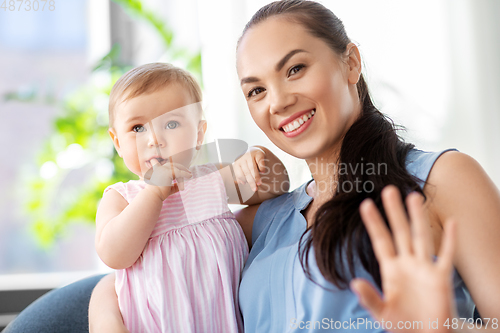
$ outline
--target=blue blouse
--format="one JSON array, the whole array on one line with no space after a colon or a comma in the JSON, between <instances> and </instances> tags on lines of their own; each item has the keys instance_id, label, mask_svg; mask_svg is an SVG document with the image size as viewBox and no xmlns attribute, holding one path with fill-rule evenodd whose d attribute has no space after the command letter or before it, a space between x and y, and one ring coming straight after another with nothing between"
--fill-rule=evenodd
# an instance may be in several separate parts
<instances>
[{"instance_id":1,"label":"blue blouse","mask_svg":"<svg viewBox=\"0 0 500 333\"><path fill-rule=\"evenodd\" d=\"M261 203L254 220L252 235L252 247L242 275L239 294L240 308L243 314L245 333L262 332L311 332L315 331L326 332L330 331L385 332L380 326L359 303L356 296L348 289L340 290L322 276L316 264L313 251L309 255L309 267L314 283L305 275L298 254L298 243L308 224L301 212L313 200L306 192L308 182L291 192ZM426 179L436 159L448 149L440 152L426 152L414 149L408 153L406 161L407 170L421 180L420 187ZM473 318L474 305L465 285L455 269L454 276L454 285L459 317L466 318ZM355 271L356 276L364 278L375 285L372 278L358 261Z\"/></svg>"}]
</instances>

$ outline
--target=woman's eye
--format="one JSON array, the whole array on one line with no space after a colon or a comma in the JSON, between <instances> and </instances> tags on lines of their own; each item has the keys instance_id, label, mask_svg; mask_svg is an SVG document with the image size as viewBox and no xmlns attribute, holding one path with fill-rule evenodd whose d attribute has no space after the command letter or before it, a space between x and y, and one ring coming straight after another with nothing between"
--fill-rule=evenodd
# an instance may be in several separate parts
<instances>
[{"instance_id":1,"label":"woman's eye","mask_svg":"<svg viewBox=\"0 0 500 333\"><path fill-rule=\"evenodd\" d=\"M166 128L169 129L174 129L179 126L179 123L176 121L171 121L167 123Z\"/></svg>"},{"instance_id":2,"label":"woman's eye","mask_svg":"<svg viewBox=\"0 0 500 333\"><path fill-rule=\"evenodd\" d=\"M305 67L305 66L301 64L299 65L294 66L289 70L288 75L288 76L293 75L300 71L301 69Z\"/></svg>"},{"instance_id":3,"label":"woman's eye","mask_svg":"<svg viewBox=\"0 0 500 333\"><path fill-rule=\"evenodd\" d=\"M137 132L135 133L140 133L145 131L145 130L144 126L140 125L135 125L134 127L133 125L132 131Z\"/></svg>"},{"instance_id":4,"label":"woman's eye","mask_svg":"<svg viewBox=\"0 0 500 333\"><path fill-rule=\"evenodd\" d=\"M264 91L264 89L260 87L258 87L253 89L248 92L247 97L249 98L253 96L255 96Z\"/></svg>"}]
</instances>

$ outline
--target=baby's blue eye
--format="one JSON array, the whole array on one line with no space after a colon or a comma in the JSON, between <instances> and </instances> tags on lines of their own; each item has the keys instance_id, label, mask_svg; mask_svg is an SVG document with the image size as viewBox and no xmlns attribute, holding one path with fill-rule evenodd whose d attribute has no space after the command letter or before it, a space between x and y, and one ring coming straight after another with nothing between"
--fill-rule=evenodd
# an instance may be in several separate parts
<instances>
[{"instance_id":1,"label":"baby's blue eye","mask_svg":"<svg viewBox=\"0 0 500 333\"><path fill-rule=\"evenodd\" d=\"M176 121L172 121L168 122L166 126L168 130L169 129L176 129L174 128L178 127L179 123Z\"/></svg>"},{"instance_id":2,"label":"baby's blue eye","mask_svg":"<svg viewBox=\"0 0 500 333\"><path fill-rule=\"evenodd\" d=\"M133 126L132 130L137 133L144 132L145 130L144 126L140 125L137 125Z\"/></svg>"}]
</instances>

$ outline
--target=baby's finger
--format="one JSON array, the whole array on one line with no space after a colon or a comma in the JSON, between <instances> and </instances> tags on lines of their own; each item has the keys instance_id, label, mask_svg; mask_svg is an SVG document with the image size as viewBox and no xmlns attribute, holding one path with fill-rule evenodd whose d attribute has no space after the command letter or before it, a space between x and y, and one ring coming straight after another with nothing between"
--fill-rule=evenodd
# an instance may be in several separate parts
<instances>
[{"instance_id":1,"label":"baby's finger","mask_svg":"<svg viewBox=\"0 0 500 333\"><path fill-rule=\"evenodd\" d=\"M255 154L255 158L254 158L257 165L258 169L260 173L264 173L265 171L266 164L265 153L261 150L260 150Z\"/></svg>"},{"instance_id":2,"label":"baby's finger","mask_svg":"<svg viewBox=\"0 0 500 333\"><path fill-rule=\"evenodd\" d=\"M240 167L241 162L237 161L232 164L235 178L235 182L242 185L246 183L246 180L243 172L241 169L241 165Z\"/></svg>"},{"instance_id":3,"label":"baby's finger","mask_svg":"<svg viewBox=\"0 0 500 333\"><path fill-rule=\"evenodd\" d=\"M191 174L192 173L189 168L188 168L182 164L180 163L171 162L170 165L170 167L175 167L177 169Z\"/></svg>"},{"instance_id":4,"label":"baby's finger","mask_svg":"<svg viewBox=\"0 0 500 333\"><path fill-rule=\"evenodd\" d=\"M248 160L247 163L247 167L249 170L256 184L257 185L261 185L261 179L260 175L256 161L252 160Z\"/></svg>"},{"instance_id":5,"label":"baby's finger","mask_svg":"<svg viewBox=\"0 0 500 333\"><path fill-rule=\"evenodd\" d=\"M164 168L157 159L152 159L150 162L152 167L145 173L144 177L145 183L156 186L171 186L171 181L170 170Z\"/></svg>"},{"instance_id":6,"label":"baby's finger","mask_svg":"<svg viewBox=\"0 0 500 333\"><path fill-rule=\"evenodd\" d=\"M382 195L383 205L395 240L397 252L407 254L411 253L411 235L408 220L398 188L393 185L387 185L382 191Z\"/></svg>"},{"instance_id":7,"label":"baby's finger","mask_svg":"<svg viewBox=\"0 0 500 333\"><path fill-rule=\"evenodd\" d=\"M189 178L192 174L190 170L180 163L174 162L172 156L170 156L168 166L170 167L172 174L172 179L182 178L186 177Z\"/></svg>"},{"instance_id":8,"label":"baby's finger","mask_svg":"<svg viewBox=\"0 0 500 333\"><path fill-rule=\"evenodd\" d=\"M261 173L265 173L266 165L266 160L264 155L262 158L257 159L257 162L260 174Z\"/></svg>"},{"instance_id":9,"label":"baby's finger","mask_svg":"<svg viewBox=\"0 0 500 333\"><path fill-rule=\"evenodd\" d=\"M444 233L439 252L437 261L437 265L446 271L451 271L452 267L454 251L455 251L456 233L456 220L450 219L445 223L444 228Z\"/></svg>"},{"instance_id":10,"label":"baby's finger","mask_svg":"<svg viewBox=\"0 0 500 333\"><path fill-rule=\"evenodd\" d=\"M179 191L183 191L184 189L184 179L182 178L176 178L176 184L174 184L174 186L177 185Z\"/></svg>"},{"instance_id":11,"label":"baby's finger","mask_svg":"<svg viewBox=\"0 0 500 333\"><path fill-rule=\"evenodd\" d=\"M170 195L174 194L180 191L179 186L178 188L177 183L174 183L171 188L170 193Z\"/></svg>"},{"instance_id":12,"label":"baby's finger","mask_svg":"<svg viewBox=\"0 0 500 333\"><path fill-rule=\"evenodd\" d=\"M365 199L360 206L360 212L362 219L370 238L376 258L382 264L386 258L390 258L394 257L396 253L391 235L384 221L373 200L369 199Z\"/></svg>"},{"instance_id":13,"label":"baby's finger","mask_svg":"<svg viewBox=\"0 0 500 333\"><path fill-rule=\"evenodd\" d=\"M411 226L413 242L413 249L418 258L425 259L430 259L433 252L431 238L426 217L423 210L423 196L418 193L410 193L406 200L411 222Z\"/></svg>"},{"instance_id":14,"label":"baby's finger","mask_svg":"<svg viewBox=\"0 0 500 333\"><path fill-rule=\"evenodd\" d=\"M154 169L159 166L161 166L161 165L157 159L155 158L153 159L151 159L150 162L153 169Z\"/></svg>"},{"instance_id":15,"label":"baby's finger","mask_svg":"<svg viewBox=\"0 0 500 333\"><path fill-rule=\"evenodd\" d=\"M253 172L253 166L249 167L248 164L243 164L242 163L241 168L244 174L246 181L254 192L257 191L257 186L255 180L255 178Z\"/></svg>"},{"instance_id":16,"label":"baby's finger","mask_svg":"<svg viewBox=\"0 0 500 333\"><path fill-rule=\"evenodd\" d=\"M180 179L188 179L192 177L192 172L187 169L184 166L182 169L178 166L176 165L172 165L171 167L172 169L173 179L179 180Z\"/></svg>"},{"instance_id":17,"label":"baby's finger","mask_svg":"<svg viewBox=\"0 0 500 333\"><path fill-rule=\"evenodd\" d=\"M172 179L170 170L161 168L156 168L155 170L151 169L147 171L144 177L145 182L148 184L156 186L171 186L171 179Z\"/></svg>"}]
</instances>

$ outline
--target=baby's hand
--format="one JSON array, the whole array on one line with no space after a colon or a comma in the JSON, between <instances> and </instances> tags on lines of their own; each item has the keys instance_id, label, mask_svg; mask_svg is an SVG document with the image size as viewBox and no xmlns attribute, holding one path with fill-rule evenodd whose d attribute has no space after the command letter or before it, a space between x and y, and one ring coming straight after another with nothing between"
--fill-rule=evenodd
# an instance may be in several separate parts
<instances>
[{"instance_id":1,"label":"baby's hand","mask_svg":"<svg viewBox=\"0 0 500 333\"><path fill-rule=\"evenodd\" d=\"M250 147L246 153L241 156L232 164L236 179L239 184L243 184L248 183L251 187L254 192L257 191L257 186L262 184L260 173L264 173L266 157L266 153L261 149L257 147Z\"/></svg>"},{"instance_id":2,"label":"baby's hand","mask_svg":"<svg viewBox=\"0 0 500 333\"><path fill-rule=\"evenodd\" d=\"M170 195L184 189L184 179L188 179L192 177L192 173L184 166L178 163L173 163L171 159L162 165L158 161L156 158L151 160L152 169L148 170L144 176L145 181L148 189L154 191L159 196L162 201L166 199ZM177 184L171 184L174 179L176 180Z\"/></svg>"}]
</instances>

